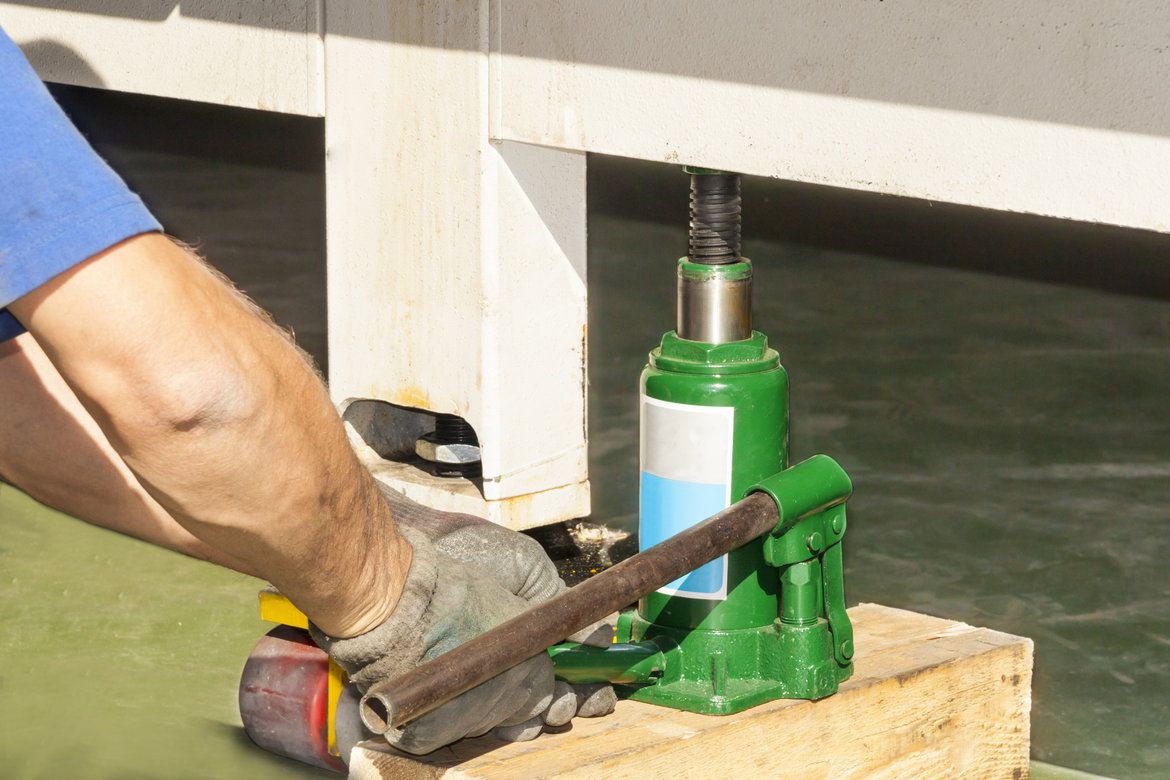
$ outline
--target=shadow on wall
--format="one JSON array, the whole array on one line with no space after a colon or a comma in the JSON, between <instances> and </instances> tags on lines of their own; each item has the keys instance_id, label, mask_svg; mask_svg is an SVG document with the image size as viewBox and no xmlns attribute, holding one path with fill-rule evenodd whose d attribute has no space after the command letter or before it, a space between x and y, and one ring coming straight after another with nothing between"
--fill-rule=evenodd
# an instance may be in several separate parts
<instances>
[{"instance_id":1,"label":"shadow on wall","mask_svg":"<svg viewBox=\"0 0 1170 780\"><path fill-rule=\"evenodd\" d=\"M168 17L173 10L180 5L179 0L6 0L6 4L42 8L50 10L79 12L97 15L135 18L151 21L160 21Z\"/></svg>"},{"instance_id":2,"label":"shadow on wall","mask_svg":"<svg viewBox=\"0 0 1170 780\"><path fill-rule=\"evenodd\" d=\"M186 17L239 25L296 32L306 32L306 20L313 20L315 26L318 2L274 2L266 0L5 0L4 4L148 21L161 22L176 14Z\"/></svg>"},{"instance_id":3,"label":"shadow on wall","mask_svg":"<svg viewBox=\"0 0 1170 780\"><path fill-rule=\"evenodd\" d=\"M1170 135L1170 112L1164 111L1163 86L1170 78L1170 50L1165 46L1164 31L1170 27L1170 5L1156 0L1134 0L1120 13L1114 5L1003 0L966 4L940 4L931 0L823 4L744 0L713 3L702 0L561 0L497 0L491 39L508 56L561 61L814 93L1157 135ZM223 23L299 32L316 31L324 22L330 34L445 49L479 49L479 0L443 2L326 0L276 3L263 0L8 0L3 3L163 22L173 14Z\"/></svg>"},{"instance_id":4,"label":"shadow on wall","mask_svg":"<svg viewBox=\"0 0 1170 780\"><path fill-rule=\"evenodd\" d=\"M304 28L299 26L289 26L289 19L299 15L294 11L290 13L290 7L301 6L306 11L311 3L274 3L269 0L153 0L6 0L6 4L99 15L162 22L177 12L183 16L251 26L298 31Z\"/></svg>"},{"instance_id":5,"label":"shadow on wall","mask_svg":"<svg viewBox=\"0 0 1170 780\"><path fill-rule=\"evenodd\" d=\"M104 87L104 82L83 57L70 47L51 39L36 39L21 44L21 50L37 72L70 73L79 85L89 87Z\"/></svg>"},{"instance_id":6,"label":"shadow on wall","mask_svg":"<svg viewBox=\"0 0 1170 780\"><path fill-rule=\"evenodd\" d=\"M53 84L50 89L84 135L97 147L115 146L197 159L212 164L240 164L323 175L325 150L322 119L113 91L96 92L85 87Z\"/></svg>"}]
</instances>

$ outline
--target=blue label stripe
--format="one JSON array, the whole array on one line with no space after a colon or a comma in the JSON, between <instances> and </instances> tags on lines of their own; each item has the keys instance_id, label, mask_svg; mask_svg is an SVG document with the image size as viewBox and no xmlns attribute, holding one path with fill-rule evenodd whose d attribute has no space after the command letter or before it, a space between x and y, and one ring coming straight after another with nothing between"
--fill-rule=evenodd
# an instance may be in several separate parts
<instances>
[{"instance_id":1,"label":"blue label stripe","mask_svg":"<svg viewBox=\"0 0 1170 780\"><path fill-rule=\"evenodd\" d=\"M708 484L667 479L642 470L640 484L640 549L644 550L696 524L726 507L727 486L722 484ZM726 593L726 560L722 557L704 565L664 587L662 591L704 598L722 598Z\"/></svg>"}]
</instances>

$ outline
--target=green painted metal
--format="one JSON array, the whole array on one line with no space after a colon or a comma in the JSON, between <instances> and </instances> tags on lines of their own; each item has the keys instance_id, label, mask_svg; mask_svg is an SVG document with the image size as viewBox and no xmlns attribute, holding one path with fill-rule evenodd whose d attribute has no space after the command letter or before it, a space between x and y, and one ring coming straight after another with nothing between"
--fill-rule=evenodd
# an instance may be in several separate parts
<instances>
[{"instance_id":1,"label":"green painted metal","mask_svg":"<svg viewBox=\"0 0 1170 780\"><path fill-rule=\"evenodd\" d=\"M741 583L720 603L654 593L642 600L641 608L660 606L655 622L638 609L620 614L616 628L617 643L604 650L568 642L549 649L559 679L574 683L613 682L630 698L708 714L728 714L778 698L822 698L832 694L852 672L852 626L845 611L840 551L845 531L845 503L853 491L849 477L833 459L820 454L748 486L742 493L765 492L776 502L780 518L772 532L732 553L732 558L759 554L758 589ZM675 625L664 621L680 619L691 624ZM706 615L696 605L706 605Z\"/></svg>"},{"instance_id":2,"label":"green painted metal","mask_svg":"<svg viewBox=\"0 0 1170 780\"><path fill-rule=\"evenodd\" d=\"M847 527L845 502L852 493L852 483L842 468L828 456L817 455L793 468L764 480L752 489L768 493L777 504L781 518L776 529L764 542L765 561L781 571L781 622L785 625L807 625L807 612L798 612L797 604L815 602L819 608L817 619L824 619L831 636L831 651L837 663L843 667L850 666L854 652L852 626L845 609L841 544ZM805 576L809 565L816 565L815 576Z\"/></svg>"},{"instance_id":3,"label":"green painted metal","mask_svg":"<svg viewBox=\"0 0 1170 780\"><path fill-rule=\"evenodd\" d=\"M653 399L696 406L732 407L735 411L732 452L731 503L745 496L753 484L787 467L788 424L788 378L776 352L768 347L766 336L755 331L749 340L716 345L685 341L672 332L665 334L659 347L652 351L641 378L642 393ZM778 586L775 575L765 567L762 540L728 554L728 597L722 601L681 598L653 592L639 601L639 617L647 623L671 628L733 630L767 626L776 619Z\"/></svg>"},{"instance_id":4,"label":"green painted metal","mask_svg":"<svg viewBox=\"0 0 1170 780\"><path fill-rule=\"evenodd\" d=\"M774 582L778 598L768 599L772 619L765 624L735 629L682 628L649 621L634 610L620 615L617 628L617 640L649 639L662 648L667 663L655 685L622 691L630 698L708 714L729 714L778 698L821 698L833 694L852 671L852 627L844 608L840 549L845 530L844 509L853 487L844 471L830 457L816 456L748 487L744 494L763 490L775 500L781 517L774 532L758 541L765 564L760 567L760 578ZM751 592L732 591L719 610L735 599L759 598Z\"/></svg>"},{"instance_id":5,"label":"green painted metal","mask_svg":"<svg viewBox=\"0 0 1170 780\"><path fill-rule=\"evenodd\" d=\"M754 330L752 337L746 340L719 344L689 341L679 337L673 330L662 336L661 345L651 353L651 363L644 371L642 380L643 392L647 385L647 372L654 368L656 377L671 375L704 375L725 377L743 374L756 374L778 369L778 374L751 381L762 384L764 392L756 395L766 395L774 383L782 382L782 399L787 401L787 377L781 366L778 354L768 347L766 336ZM675 377L680 390L676 395L702 399L708 395L707 388ZM787 433L787 416L783 417L782 432ZM718 406L723 404L713 403L700 405ZM662 382L655 381L655 386L661 386ZM780 397L781 393L775 390L774 395ZM787 414L786 402L782 413ZM782 446L786 449L786 438Z\"/></svg>"},{"instance_id":6,"label":"green painted metal","mask_svg":"<svg viewBox=\"0 0 1170 780\"><path fill-rule=\"evenodd\" d=\"M753 268L750 260L743 258L736 262L718 265L704 264L692 262L688 257L682 257L678 262L678 276L695 281L740 281L753 278Z\"/></svg>"},{"instance_id":7,"label":"green painted metal","mask_svg":"<svg viewBox=\"0 0 1170 780\"><path fill-rule=\"evenodd\" d=\"M643 596L634 610L619 615L614 648L607 650L570 645L550 649L559 677L572 682L613 681L629 698L702 713L729 714L777 698L821 698L835 692L852 671L852 630L844 605L840 549L845 529L845 503L853 489L848 476L833 459L819 455L789 469L789 386L787 373L763 333L754 330L747 339L724 343L691 342L671 330L650 354L640 383L643 399L642 539L678 531L679 521L691 522L691 510L731 504L758 490L767 493L777 504L779 520L772 532L727 553L714 571L708 564L699 576ZM751 261L709 264L678 260L680 308L688 302L684 293L694 284L750 281ZM687 167L692 175L725 175L721 170Z\"/></svg>"},{"instance_id":8,"label":"green painted metal","mask_svg":"<svg viewBox=\"0 0 1170 780\"><path fill-rule=\"evenodd\" d=\"M649 398L680 404L733 408L731 490L733 503L753 491L765 491L776 501L781 519L773 533L728 553L728 592L723 600L708 600L654 592L641 599L636 610L620 615L616 635L621 647L640 646L639 652L655 657L653 677L638 677L638 685L619 688L629 698L702 713L729 714L778 698L821 698L835 692L852 671L852 630L844 608L840 550L845 528L844 503L853 490L848 476L833 459L820 455L788 469L788 374L760 332L741 342L710 344L686 341L669 331L651 354L641 378L642 392ZM592 672L591 682L608 670L600 657L609 652L576 647L570 655L553 653L559 676ZM634 664L624 659L618 665L625 680ZM622 685L616 675L605 677Z\"/></svg>"},{"instance_id":9,"label":"green painted metal","mask_svg":"<svg viewBox=\"0 0 1170 780\"><path fill-rule=\"evenodd\" d=\"M554 663L557 678L570 683L581 684L608 682L619 684L633 685L654 683L661 677L668 663L662 647L651 641L636 643L625 643L615 644L603 649L571 642L561 644L548 649Z\"/></svg>"}]
</instances>

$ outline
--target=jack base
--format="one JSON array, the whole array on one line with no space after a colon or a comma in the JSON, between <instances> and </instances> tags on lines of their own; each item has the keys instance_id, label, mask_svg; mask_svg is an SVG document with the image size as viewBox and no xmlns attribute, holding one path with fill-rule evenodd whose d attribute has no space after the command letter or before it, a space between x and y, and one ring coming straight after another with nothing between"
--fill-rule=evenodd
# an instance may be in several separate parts
<instances>
[{"instance_id":1,"label":"jack base","mask_svg":"<svg viewBox=\"0 0 1170 780\"><path fill-rule=\"evenodd\" d=\"M655 684L642 686L616 686L624 698L697 713L716 715L733 714L775 699L820 699L833 694L852 673L852 663L839 664L833 654L833 638L827 621L822 618L810 625L798 626L780 623L751 629L723 630L682 629L650 623L631 611L619 616L616 642L652 641L661 648L666 661L662 676Z\"/></svg>"}]
</instances>

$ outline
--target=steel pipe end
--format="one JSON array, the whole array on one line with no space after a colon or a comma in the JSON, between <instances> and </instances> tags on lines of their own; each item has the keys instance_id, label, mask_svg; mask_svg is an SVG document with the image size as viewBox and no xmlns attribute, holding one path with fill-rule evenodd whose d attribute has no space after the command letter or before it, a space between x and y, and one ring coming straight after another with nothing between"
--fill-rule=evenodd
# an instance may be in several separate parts
<instances>
[{"instance_id":1,"label":"steel pipe end","mask_svg":"<svg viewBox=\"0 0 1170 780\"><path fill-rule=\"evenodd\" d=\"M371 690L362 697L359 707L359 714L364 725L371 731L379 735L383 735L392 730L393 726L394 705L390 698L377 690Z\"/></svg>"}]
</instances>

